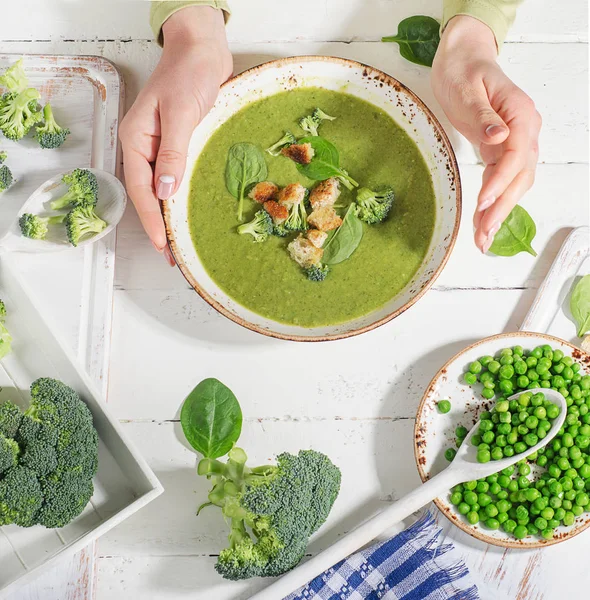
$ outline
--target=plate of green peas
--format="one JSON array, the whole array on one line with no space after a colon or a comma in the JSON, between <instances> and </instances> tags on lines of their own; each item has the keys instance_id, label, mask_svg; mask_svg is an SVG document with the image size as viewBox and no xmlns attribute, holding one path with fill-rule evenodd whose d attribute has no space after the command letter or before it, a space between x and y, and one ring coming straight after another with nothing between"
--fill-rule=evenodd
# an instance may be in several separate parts
<instances>
[{"instance_id":1,"label":"plate of green peas","mask_svg":"<svg viewBox=\"0 0 590 600\"><path fill-rule=\"evenodd\" d=\"M532 548L558 543L578 534L590 525L590 356L562 339L542 334L519 332L493 336L471 345L451 359L434 377L420 403L415 426L415 455L420 476L425 481L449 465L472 426L479 420L481 424L469 441L476 449L478 462L488 462L522 454L518 463L487 478L462 483L434 501L442 513L465 532L485 542L503 547ZM567 410L564 425L548 445L532 454L529 450L546 436L560 410L545 397L544 389L557 390L566 398ZM524 391L517 399L510 398Z\"/></svg>"}]
</instances>

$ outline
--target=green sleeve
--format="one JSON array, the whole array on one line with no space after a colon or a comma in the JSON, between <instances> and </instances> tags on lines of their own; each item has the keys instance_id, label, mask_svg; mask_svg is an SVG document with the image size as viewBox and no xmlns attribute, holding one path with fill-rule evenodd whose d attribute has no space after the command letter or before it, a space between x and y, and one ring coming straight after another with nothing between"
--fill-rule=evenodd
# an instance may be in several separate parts
<instances>
[{"instance_id":1,"label":"green sleeve","mask_svg":"<svg viewBox=\"0 0 590 600\"><path fill-rule=\"evenodd\" d=\"M517 7L521 4L523 0L444 0L442 27L443 31L447 24L454 16L461 15L469 15L487 24L492 30L495 36L498 48L502 45L509 29L515 19Z\"/></svg>"},{"instance_id":2,"label":"green sleeve","mask_svg":"<svg viewBox=\"0 0 590 600\"><path fill-rule=\"evenodd\" d=\"M162 44L162 26L168 18L178 11L189 6L210 6L224 11L226 20L229 14L229 6L226 0L186 0L182 1L170 0L152 1L151 12L151 17L150 21L155 36L159 43Z\"/></svg>"}]
</instances>

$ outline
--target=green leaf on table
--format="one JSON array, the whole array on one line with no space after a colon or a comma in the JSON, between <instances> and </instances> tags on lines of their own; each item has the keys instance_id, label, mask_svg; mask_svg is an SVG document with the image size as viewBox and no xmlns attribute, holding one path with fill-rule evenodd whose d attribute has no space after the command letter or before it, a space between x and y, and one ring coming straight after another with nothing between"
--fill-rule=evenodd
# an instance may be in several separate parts
<instances>
[{"instance_id":1,"label":"green leaf on table","mask_svg":"<svg viewBox=\"0 0 590 600\"><path fill-rule=\"evenodd\" d=\"M233 145L229 151L226 164L225 177L225 181L227 189L231 195L238 199L238 220L243 221L243 207L244 199L247 189L252 185L263 181L267 178L268 170L263 153L256 145L246 142Z\"/></svg>"},{"instance_id":2,"label":"green leaf on table","mask_svg":"<svg viewBox=\"0 0 590 600\"><path fill-rule=\"evenodd\" d=\"M527 252L533 256L537 256L536 251L532 248L531 244L536 234L536 226L534 221L527 211L519 205L516 205L503 223L498 231L490 248L490 252L498 256L513 256L521 252Z\"/></svg>"},{"instance_id":3,"label":"green leaf on table","mask_svg":"<svg viewBox=\"0 0 590 600\"><path fill-rule=\"evenodd\" d=\"M363 228L362 223L357 215L357 205L354 203L349 206L341 225L327 241L324 246L324 250L322 262L329 265L337 264L349 258L359 245L363 236Z\"/></svg>"},{"instance_id":4,"label":"green leaf on table","mask_svg":"<svg viewBox=\"0 0 590 600\"><path fill-rule=\"evenodd\" d=\"M214 459L225 455L230 451L239 438L242 425L242 413L239 403L232 391L217 379L210 378L204 380L198 384L184 401L181 411L180 420L185 437L192 447L206 458Z\"/></svg>"},{"instance_id":5,"label":"green leaf on table","mask_svg":"<svg viewBox=\"0 0 590 600\"><path fill-rule=\"evenodd\" d=\"M584 275L578 282L574 288L570 300L570 310L578 326L577 334L580 338L590 331L590 275Z\"/></svg>"},{"instance_id":6,"label":"green leaf on table","mask_svg":"<svg viewBox=\"0 0 590 600\"><path fill-rule=\"evenodd\" d=\"M383 37L382 42L394 42L399 44L401 56L413 63L425 66L431 67L440 41L440 23L431 17L418 15L404 19L399 23L397 35Z\"/></svg>"}]
</instances>

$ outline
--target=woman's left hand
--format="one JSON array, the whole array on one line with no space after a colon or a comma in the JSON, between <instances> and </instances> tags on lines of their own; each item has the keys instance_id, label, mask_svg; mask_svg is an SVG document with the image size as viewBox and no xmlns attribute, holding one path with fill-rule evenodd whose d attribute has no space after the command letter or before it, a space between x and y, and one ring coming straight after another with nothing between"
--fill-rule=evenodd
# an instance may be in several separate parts
<instances>
[{"instance_id":1,"label":"woman's left hand","mask_svg":"<svg viewBox=\"0 0 590 600\"><path fill-rule=\"evenodd\" d=\"M488 26L472 17L458 16L450 21L444 32L433 64L432 85L436 97L453 126L478 148L485 165L481 189L474 218L476 246L484 253L488 251L498 230L515 205L533 185L538 155L538 140L541 127L541 118L532 100L506 76L496 61L497 49L494 35Z\"/></svg>"}]
</instances>

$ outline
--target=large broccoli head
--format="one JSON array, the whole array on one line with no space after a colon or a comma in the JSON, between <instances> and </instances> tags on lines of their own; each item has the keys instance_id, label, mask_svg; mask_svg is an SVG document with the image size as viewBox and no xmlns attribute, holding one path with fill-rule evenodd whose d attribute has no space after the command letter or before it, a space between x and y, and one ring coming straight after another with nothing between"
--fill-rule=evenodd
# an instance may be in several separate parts
<instances>
[{"instance_id":1,"label":"large broccoli head","mask_svg":"<svg viewBox=\"0 0 590 600\"><path fill-rule=\"evenodd\" d=\"M0 406L0 430L9 442L3 446L0 435L0 524L15 523L22 526L40 524L49 528L62 527L79 515L87 504L93 493L92 479L98 468L98 439L90 411L74 390L58 380L43 377L31 385L31 402L29 408L22 414L16 405L6 402ZM16 461L2 472L2 457L8 457L11 448L16 455Z\"/></svg>"},{"instance_id":2,"label":"large broccoli head","mask_svg":"<svg viewBox=\"0 0 590 600\"><path fill-rule=\"evenodd\" d=\"M234 448L229 454L229 461L225 464L215 460L203 459L199 465L199 474L212 476L214 486L209 496L209 502L222 508L223 515L232 522L228 548L222 550L215 568L223 577L233 580L244 579L256 576L276 576L286 572L298 564L304 555L309 538L326 520L340 489L341 472L324 454L311 450L300 451L297 455L286 453L277 456L277 466L267 466L250 469L245 466L246 456L242 449Z\"/></svg>"}]
</instances>

